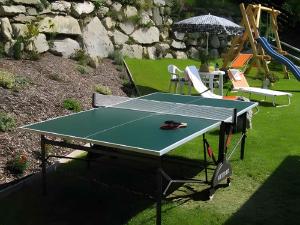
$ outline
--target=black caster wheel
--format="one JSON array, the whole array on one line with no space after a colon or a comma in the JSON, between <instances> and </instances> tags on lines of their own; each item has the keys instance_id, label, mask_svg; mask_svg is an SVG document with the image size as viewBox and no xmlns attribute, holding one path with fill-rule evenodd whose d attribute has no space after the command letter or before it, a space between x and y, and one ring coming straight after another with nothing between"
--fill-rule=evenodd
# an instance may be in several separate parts
<instances>
[{"instance_id":1,"label":"black caster wheel","mask_svg":"<svg viewBox=\"0 0 300 225\"><path fill-rule=\"evenodd\" d=\"M229 176L227 179L227 186L230 186L231 184L231 178Z\"/></svg>"}]
</instances>

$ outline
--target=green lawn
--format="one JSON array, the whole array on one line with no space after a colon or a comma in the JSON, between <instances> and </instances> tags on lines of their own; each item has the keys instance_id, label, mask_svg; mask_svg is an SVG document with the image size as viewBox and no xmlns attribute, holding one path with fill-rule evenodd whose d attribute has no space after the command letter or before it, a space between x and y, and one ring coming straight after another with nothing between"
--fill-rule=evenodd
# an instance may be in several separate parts
<instances>
[{"instance_id":1,"label":"green lawn","mask_svg":"<svg viewBox=\"0 0 300 225\"><path fill-rule=\"evenodd\" d=\"M184 185L170 195L163 205L163 224L214 225L251 225L261 224L266 225L297 224L300 220L300 146L299 129L300 121L300 83L293 78L289 80L280 79L272 89L290 91L293 95L291 105L287 107L277 108L268 103L261 103L259 107L260 112L253 117L253 128L248 131L245 160L241 162L237 153L232 156L233 176L231 187L218 189L212 201L205 201L203 191L208 186L198 185ZM25 186L19 191L0 200L0 225L75 224L110 224L150 225L155 223L155 207L154 200L145 198L143 193L155 187L154 177L149 173L142 174L135 171L106 166L119 159L102 157L101 164L93 164L91 169L87 169L85 164L81 162L73 162L59 169L49 175L49 194L45 198L41 194L40 181L34 181L33 185ZM167 71L167 65L173 63L183 69L187 65L200 63L189 60L138 60L128 59L127 63L131 70L133 77L140 92L144 94L154 91L167 91L169 78ZM197 138L172 152L172 156L183 157L192 160L202 158L201 147L201 139ZM195 175L200 171L177 165L167 165L171 172L175 174L181 173L190 176ZM217 147L217 131L209 133L207 137L215 150ZM259 86L261 81L255 79L254 72L248 76L249 84ZM129 167L130 162L120 162ZM203 173L196 176L203 179ZM140 167L146 165L135 163ZM281 77L280 72L275 72Z\"/></svg>"}]
</instances>

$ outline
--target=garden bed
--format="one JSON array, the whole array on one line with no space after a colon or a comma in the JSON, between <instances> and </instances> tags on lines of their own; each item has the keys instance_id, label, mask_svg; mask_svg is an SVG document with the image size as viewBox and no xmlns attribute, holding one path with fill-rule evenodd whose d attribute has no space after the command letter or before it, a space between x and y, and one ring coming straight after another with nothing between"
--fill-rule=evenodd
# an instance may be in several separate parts
<instances>
[{"instance_id":1,"label":"garden bed","mask_svg":"<svg viewBox=\"0 0 300 225\"><path fill-rule=\"evenodd\" d=\"M125 77L124 72L117 70L112 60L104 60L100 66L96 69L85 66L78 65L76 61L55 56L49 53L45 53L38 61L0 59L0 71L7 71L15 75L20 84L17 88L7 89L0 86L0 112L9 113L15 120L17 127L34 122L40 121L55 117L72 113L72 111L65 109L63 102L67 99L73 99L79 102L82 109L87 109L91 108L92 93L95 91L96 85L105 87L105 90L110 90L113 95L126 96L124 89ZM38 153L40 148L39 143L39 135L34 134L18 129L13 129L12 131L0 132L0 188L17 179L38 171L40 162ZM28 161L28 167L22 175L18 176L14 176L6 170L7 161L12 159L16 155L24 155ZM61 154L66 154L70 151L66 149L57 148L49 150Z\"/></svg>"}]
</instances>

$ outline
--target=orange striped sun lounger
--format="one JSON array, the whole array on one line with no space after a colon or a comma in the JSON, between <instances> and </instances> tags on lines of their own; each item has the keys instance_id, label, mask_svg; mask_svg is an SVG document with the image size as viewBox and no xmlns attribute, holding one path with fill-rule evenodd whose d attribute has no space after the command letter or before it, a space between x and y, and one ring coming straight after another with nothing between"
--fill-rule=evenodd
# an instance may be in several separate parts
<instances>
[{"instance_id":1,"label":"orange striped sun lounger","mask_svg":"<svg viewBox=\"0 0 300 225\"><path fill-rule=\"evenodd\" d=\"M253 54L245 54L241 53L232 61L231 66L231 68L240 68L244 67L253 56Z\"/></svg>"}]
</instances>

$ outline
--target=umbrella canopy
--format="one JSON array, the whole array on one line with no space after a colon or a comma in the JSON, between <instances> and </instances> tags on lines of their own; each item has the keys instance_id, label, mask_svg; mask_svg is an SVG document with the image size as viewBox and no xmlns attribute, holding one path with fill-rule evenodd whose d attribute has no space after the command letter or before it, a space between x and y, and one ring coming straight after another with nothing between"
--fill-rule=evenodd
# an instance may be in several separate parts
<instances>
[{"instance_id":1,"label":"umbrella canopy","mask_svg":"<svg viewBox=\"0 0 300 225\"><path fill-rule=\"evenodd\" d=\"M190 18L177 22L173 24L173 30L180 32L190 32L188 33L197 32L201 32L205 33L207 32L210 34L218 34L237 35L241 34L243 32L244 28L233 22L227 19L209 14L210 15L206 15L198 16Z\"/></svg>"}]
</instances>

